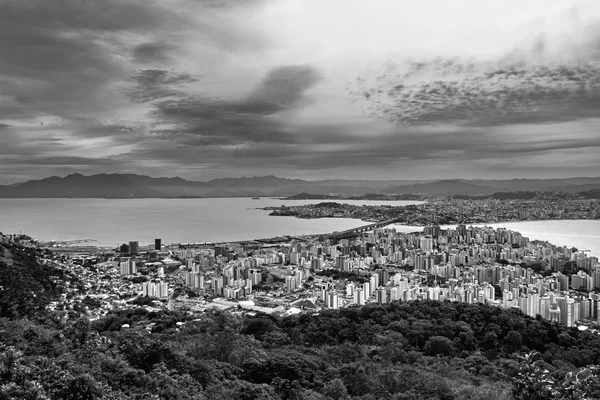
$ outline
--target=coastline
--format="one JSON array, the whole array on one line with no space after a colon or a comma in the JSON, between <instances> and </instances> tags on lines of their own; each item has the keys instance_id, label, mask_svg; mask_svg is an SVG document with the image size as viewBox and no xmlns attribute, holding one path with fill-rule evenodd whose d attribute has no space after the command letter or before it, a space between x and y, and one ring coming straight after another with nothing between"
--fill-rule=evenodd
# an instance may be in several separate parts
<instances>
[{"instance_id":1,"label":"coastline","mask_svg":"<svg viewBox=\"0 0 600 400\"><path fill-rule=\"evenodd\" d=\"M440 224L440 226L445 227L455 226L460 224L465 225L499 224L506 223L538 222L551 221L600 221L600 218L562 218L560 219L538 219L508 220L496 220L480 221L458 222L455 224ZM272 213L268 216L283 217L292 217L305 220L315 219L316 220L332 218L358 219L350 216L317 216L291 215L275 214ZM385 221L388 219L383 218L381 219L359 219L366 223L376 223ZM421 227L428 226L427 224L423 225L413 225L400 222L395 222L396 225L410 226ZM268 208L258 208L261 210L268 210Z\"/></svg>"}]
</instances>

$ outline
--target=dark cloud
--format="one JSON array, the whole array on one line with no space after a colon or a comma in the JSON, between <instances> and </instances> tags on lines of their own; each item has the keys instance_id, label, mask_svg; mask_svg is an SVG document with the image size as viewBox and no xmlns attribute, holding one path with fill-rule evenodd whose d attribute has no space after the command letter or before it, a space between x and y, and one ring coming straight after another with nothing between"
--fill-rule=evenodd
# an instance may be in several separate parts
<instances>
[{"instance_id":1,"label":"dark cloud","mask_svg":"<svg viewBox=\"0 0 600 400\"><path fill-rule=\"evenodd\" d=\"M314 68L307 66L287 66L272 69L248 97L238 100L225 100L190 96L161 101L155 104L153 115L162 124L176 125L177 129L170 129L156 132L165 137L175 138L188 144L203 145L230 145L245 142L288 142L294 140L286 131L285 126L272 117L279 112L291 109L307 102L306 92L319 81L319 74ZM170 84L166 83L157 90L169 90Z\"/></svg>"},{"instance_id":2,"label":"dark cloud","mask_svg":"<svg viewBox=\"0 0 600 400\"><path fill-rule=\"evenodd\" d=\"M573 121L581 118L600 117L600 63L592 62L561 64L532 65L516 60L511 56L511 63L482 63L462 62L456 59L437 59L426 62L414 62L401 65L395 64L386 66L378 76L358 79L351 89L352 94L368 113L389 122L411 125L444 124L462 124L468 126L498 126L525 123L543 123Z\"/></svg>"},{"instance_id":3,"label":"dark cloud","mask_svg":"<svg viewBox=\"0 0 600 400\"><path fill-rule=\"evenodd\" d=\"M194 82L198 80L194 78L189 74L185 73L176 73L176 72L159 69L147 69L138 71L136 75L131 79L139 85L143 87L165 85L171 85Z\"/></svg>"},{"instance_id":4,"label":"dark cloud","mask_svg":"<svg viewBox=\"0 0 600 400\"><path fill-rule=\"evenodd\" d=\"M0 85L3 95L11 98L28 99L28 103L0 101L1 118L27 119L40 114L58 115L71 119L90 113L110 112L120 101L111 92L112 88L129 77L131 69L128 62L143 62L166 61L172 52L180 51L179 47L185 37L192 37L198 46L203 46L211 57L220 57L221 53L258 48L265 43L252 27L242 24L225 14L201 12L211 5L200 2L190 2L197 8L190 8L188 13L155 0L109 0L100 2L89 0L76 1L54 0L0 0ZM142 96L132 94L138 102L148 101ZM148 97L165 97L168 93L155 93ZM141 44L131 45L131 38L136 42Z\"/></svg>"},{"instance_id":5,"label":"dark cloud","mask_svg":"<svg viewBox=\"0 0 600 400\"><path fill-rule=\"evenodd\" d=\"M168 97L179 96L184 96L185 92L178 86L195 82L198 80L187 73L178 73L161 69L146 69L138 71L131 79L134 85L124 90L125 95L134 102L139 103L144 103Z\"/></svg>"},{"instance_id":6,"label":"dark cloud","mask_svg":"<svg viewBox=\"0 0 600 400\"><path fill-rule=\"evenodd\" d=\"M306 65L301 66L287 66L276 68L269 72L265 78L245 102L249 103L272 104L274 111L289 107L294 106L303 100L304 93L317 83L321 78L319 73L313 67Z\"/></svg>"},{"instance_id":7,"label":"dark cloud","mask_svg":"<svg viewBox=\"0 0 600 400\"><path fill-rule=\"evenodd\" d=\"M139 64L143 64L155 62L163 62L169 61L170 58L168 54L169 52L170 46L165 43L161 42L151 42L147 43L143 43L134 47L133 52L134 62Z\"/></svg>"},{"instance_id":8,"label":"dark cloud","mask_svg":"<svg viewBox=\"0 0 600 400\"><path fill-rule=\"evenodd\" d=\"M329 128L322 126L309 126L293 132L293 137L299 139L291 142L255 143L251 146L241 146L232 150L228 163L240 167L259 166L265 163L278 168L295 168L299 170L322 170L341 167L370 167L390 165L400 162L419 163L426 165L438 165L446 160L472 165L478 160L486 160L500 158L522 166L529 163L530 157L558 152L579 151L584 154L600 150L600 136L590 135L588 131L577 131L578 126L567 125L555 127L553 138L541 138L530 132L522 136L514 133L509 135L505 132L477 128L459 129L461 130L442 129L434 131L428 128L411 128L358 136L343 135L344 127L339 126L339 136ZM312 132L325 132L322 136L310 135L307 140L301 140L306 129ZM563 131L570 131L571 135L559 135ZM353 129L347 125L347 130Z\"/></svg>"},{"instance_id":9,"label":"dark cloud","mask_svg":"<svg viewBox=\"0 0 600 400\"><path fill-rule=\"evenodd\" d=\"M36 166L53 167L82 167L101 166L105 166L113 164L114 160L110 158L99 158L75 156L40 156L25 160L20 157L2 157L2 163L9 165L18 165L23 164Z\"/></svg>"},{"instance_id":10,"label":"dark cloud","mask_svg":"<svg viewBox=\"0 0 600 400\"><path fill-rule=\"evenodd\" d=\"M113 33L127 30L146 29L162 25L158 21L168 18L169 12L162 14L153 5L142 6L129 1L92 2L88 1L35 1L25 0L0 2L0 84L4 93L18 99L27 99L26 103L17 101L11 105L13 117L30 118L32 114L53 114L73 117L85 112L112 107L101 97L102 87L125 76L126 70L115 56L109 40Z\"/></svg>"},{"instance_id":11,"label":"dark cloud","mask_svg":"<svg viewBox=\"0 0 600 400\"><path fill-rule=\"evenodd\" d=\"M7 0L0 3L0 19L5 22L10 22L11 26L19 26L37 29L45 29L49 31L67 31L71 29L84 30L113 31L139 29L151 29L161 25L165 18L169 18L174 22L181 22L182 18L176 13L159 6L157 2L151 1L144 2L127 0L104 0L100 2L92 0L80 0L76 1L64 0Z\"/></svg>"}]
</instances>

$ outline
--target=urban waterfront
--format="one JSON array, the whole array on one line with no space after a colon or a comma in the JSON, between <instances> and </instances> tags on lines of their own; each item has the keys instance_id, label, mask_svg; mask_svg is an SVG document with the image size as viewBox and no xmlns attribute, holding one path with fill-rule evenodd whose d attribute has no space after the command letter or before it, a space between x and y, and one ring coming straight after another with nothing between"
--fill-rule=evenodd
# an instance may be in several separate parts
<instances>
[{"instance_id":1,"label":"urban waterfront","mask_svg":"<svg viewBox=\"0 0 600 400\"><path fill-rule=\"evenodd\" d=\"M289 200L265 198L258 199L244 198L200 198L193 199L0 199L0 230L5 233L26 233L41 241L60 240L93 239L97 241L88 244L103 246L115 246L130 240L136 240L145 245L152 243L155 237L163 237L166 243L239 241L287 235L318 234L357 227L366 223L358 219L336 218L313 220L293 218L277 218L269 216L269 212L256 209L271 206L312 204L320 200ZM418 201L361 201L343 200L348 204L394 205L399 206L423 203Z\"/></svg>"},{"instance_id":2,"label":"urban waterfront","mask_svg":"<svg viewBox=\"0 0 600 400\"><path fill-rule=\"evenodd\" d=\"M287 235L328 233L365 225L364 221L347 218L302 219L291 217L271 217L268 212L257 208L284 205L318 204L319 200L300 200L233 198L217 199L142 199L120 200L96 199L0 199L0 220L3 233L26 233L41 241L60 240L93 239L97 241L88 244L103 246L115 246L130 240L138 240L141 245L150 245L154 237L163 237L166 243L181 243L202 241L215 242L236 241ZM589 250L591 256L600 256L600 220L559 220L494 223L487 225L497 228L504 227L519 232L532 240L543 240L558 245L573 246L581 250ZM350 204L391 205L398 206L423 203L416 201L375 201L341 200L336 202ZM391 226L402 232L411 232L421 230L422 226L410 226L395 224ZM443 226L444 229L455 225Z\"/></svg>"},{"instance_id":3,"label":"urban waterfront","mask_svg":"<svg viewBox=\"0 0 600 400\"><path fill-rule=\"evenodd\" d=\"M495 228L504 228L521 233L523 236L528 237L532 240L546 241L559 246L565 246L576 247L579 251L589 250L588 255L600 257L600 220L555 220L551 221L532 221L512 222L481 224L473 224L473 226L489 226ZM397 224L394 224L389 226L394 228L399 232L404 232L408 233L423 229L423 227L415 227ZM450 228L455 229L457 225L442 225L441 228L446 229Z\"/></svg>"}]
</instances>

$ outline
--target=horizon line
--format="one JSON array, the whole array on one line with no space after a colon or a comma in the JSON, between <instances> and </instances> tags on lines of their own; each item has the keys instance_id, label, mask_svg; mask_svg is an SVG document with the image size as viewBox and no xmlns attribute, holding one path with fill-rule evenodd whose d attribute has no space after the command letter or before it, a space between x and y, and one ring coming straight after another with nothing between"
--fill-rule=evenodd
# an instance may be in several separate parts
<instances>
[{"instance_id":1,"label":"horizon line","mask_svg":"<svg viewBox=\"0 0 600 400\"><path fill-rule=\"evenodd\" d=\"M310 182L337 181L345 181L350 182L354 181L383 182L404 181L417 183L422 182L431 183L429 182L452 181L456 180L463 181L503 181L526 180L559 180L582 179L600 179L600 176L581 176L546 178L465 178L458 177L450 178L418 179L405 179L401 178L393 179L362 179L332 178L317 179L295 178L283 177L270 174L261 176L249 176L227 177L214 178L209 180L193 180L182 178L178 175L172 176L153 176L136 173L126 173L122 172L110 173L101 172L87 175L80 173L71 173L63 176L53 175L42 178L31 179L4 184L0 184L0 187L5 186L11 186L17 184L44 180L53 178L64 179L73 176L91 177L104 175L107 176L126 175L151 178L152 179L180 179L187 182L200 183L207 183L220 180L232 179L231 180L249 179L272 178Z\"/></svg>"}]
</instances>

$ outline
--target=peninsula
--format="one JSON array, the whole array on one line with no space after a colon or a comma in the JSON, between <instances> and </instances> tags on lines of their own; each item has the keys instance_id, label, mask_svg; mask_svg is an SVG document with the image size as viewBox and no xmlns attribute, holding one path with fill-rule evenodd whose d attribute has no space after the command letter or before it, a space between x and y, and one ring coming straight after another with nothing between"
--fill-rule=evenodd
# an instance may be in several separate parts
<instances>
[{"instance_id":1,"label":"peninsula","mask_svg":"<svg viewBox=\"0 0 600 400\"><path fill-rule=\"evenodd\" d=\"M261 209L271 211L271 216L293 216L304 219L325 218L349 218L358 219L368 222L379 222L389 220L395 220L399 223L416 226L423 226L429 224L437 224L446 225L462 223L468 224L542 220L579 219L600 219L600 201L593 199L587 199L579 195L559 192L538 192L528 199L500 199L496 198L474 199L463 199L451 198L435 199L419 205L396 206L388 205L356 205L334 202L323 202L315 204L267 207Z\"/></svg>"}]
</instances>

